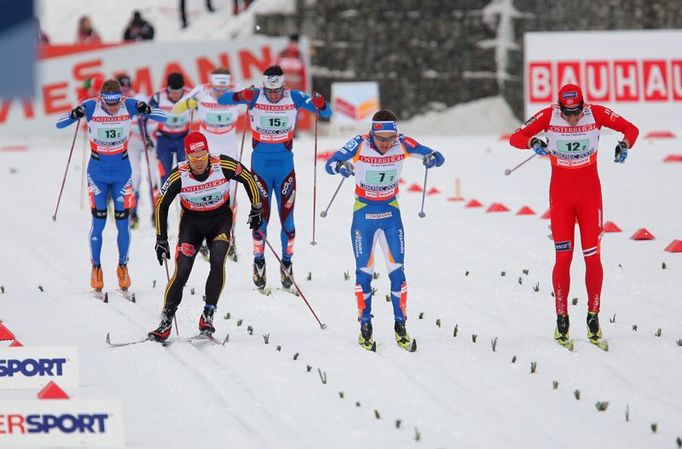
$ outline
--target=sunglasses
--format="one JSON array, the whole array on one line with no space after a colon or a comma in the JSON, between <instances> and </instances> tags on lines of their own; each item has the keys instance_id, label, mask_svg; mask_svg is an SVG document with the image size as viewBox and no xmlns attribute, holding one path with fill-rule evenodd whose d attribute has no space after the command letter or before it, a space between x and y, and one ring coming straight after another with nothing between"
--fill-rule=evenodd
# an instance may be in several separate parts
<instances>
[{"instance_id":1,"label":"sunglasses","mask_svg":"<svg viewBox=\"0 0 682 449\"><path fill-rule=\"evenodd\" d=\"M273 89L265 88L264 89L265 93L268 94L277 94L283 92L284 88L285 87L282 87Z\"/></svg>"},{"instance_id":2,"label":"sunglasses","mask_svg":"<svg viewBox=\"0 0 682 449\"><path fill-rule=\"evenodd\" d=\"M206 155L200 156L187 155L187 159L193 162L201 161L203 160L207 160L209 156L209 153L204 154Z\"/></svg>"},{"instance_id":3,"label":"sunglasses","mask_svg":"<svg viewBox=\"0 0 682 449\"><path fill-rule=\"evenodd\" d=\"M374 133L372 133L374 140L381 142L391 142L395 140L397 136L398 135L396 135L389 137L381 137Z\"/></svg>"},{"instance_id":4,"label":"sunglasses","mask_svg":"<svg viewBox=\"0 0 682 449\"><path fill-rule=\"evenodd\" d=\"M565 108L561 108L561 111L563 115L568 116L577 116L581 114L584 108L580 107L578 108L569 109Z\"/></svg>"}]
</instances>

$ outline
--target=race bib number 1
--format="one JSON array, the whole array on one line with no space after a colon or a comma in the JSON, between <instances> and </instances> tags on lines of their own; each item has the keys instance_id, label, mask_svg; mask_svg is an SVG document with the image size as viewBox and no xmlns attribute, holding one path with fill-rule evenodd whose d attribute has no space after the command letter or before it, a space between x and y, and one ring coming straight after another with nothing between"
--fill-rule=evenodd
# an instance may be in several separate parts
<instances>
[{"instance_id":1,"label":"race bib number 1","mask_svg":"<svg viewBox=\"0 0 682 449\"><path fill-rule=\"evenodd\" d=\"M207 114L206 119L207 124L212 125L230 125L232 122L232 114L228 112L222 113L218 113L212 112Z\"/></svg>"}]
</instances>

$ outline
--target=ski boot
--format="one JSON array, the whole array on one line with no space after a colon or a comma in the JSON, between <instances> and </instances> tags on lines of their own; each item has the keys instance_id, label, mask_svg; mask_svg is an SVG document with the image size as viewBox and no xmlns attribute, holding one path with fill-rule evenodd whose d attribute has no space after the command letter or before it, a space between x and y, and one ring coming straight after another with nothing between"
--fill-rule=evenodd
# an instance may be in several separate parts
<instances>
[{"instance_id":1,"label":"ski boot","mask_svg":"<svg viewBox=\"0 0 682 449\"><path fill-rule=\"evenodd\" d=\"M395 335L396 341L399 346L404 349L410 352L415 352L417 348L416 341L412 339L406 331L405 321L396 321L394 325Z\"/></svg>"},{"instance_id":2,"label":"ski boot","mask_svg":"<svg viewBox=\"0 0 682 449\"><path fill-rule=\"evenodd\" d=\"M96 292L101 292L103 288L103 274L102 270L101 265L93 265L91 272L91 286Z\"/></svg>"},{"instance_id":3,"label":"ski boot","mask_svg":"<svg viewBox=\"0 0 682 449\"><path fill-rule=\"evenodd\" d=\"M367 322L365 323L361 323L360 328L360 334L358 340L358 344L365 349L371 351L376 352L376 343L373 338L373 327L371 322Z\"/></svg>"},{"instance_id":4,"label":"ski boot","mask_svg":"<svg viewBox=\"0 0 682 449\"><path fill-rule=\"evenodd\" d=\"M253 281L258 290L263 291L266 285L266 274L265 259L254 259L253 268Z\"/></svg>"},{"instance_id":5,"label":"ski boot","mask_svg":"<svg viewBox=\"0 0 682 449\"><path fill-rule=\"evenodd\" d=\"M161 321L158 328L148 333L148 339L153 341L160 342L164 342L170 337L173 321L173 314L167 312L163 312L161 317Z\"/></svg>"},{"instance_id":6,"label":"ski boot","mask_svg":"<svg viewBox=\"0 0 682 449\"><path fill-rule=\"evenodd\" d=\"M604 338L601 330L597 313L588 312L586 322L587 320L588 334L588 340L593 344L603 350L608 352L608 343Z\"/></svg>"},{"instance_id":7,"label":"ski boot","mask_svg":"<svg viewBox=\"0 0 682 449\"><path fill-rule=\"evenodd\" d=\"M212 305L206 305L200 318L199 323L199 329L201 335L210 336L215 332L215 328L213 324L213 320L214 314L216 307Z\"/></svg>"},{"instance_id":8,"label":"ski boot","mask_svg":"<svg viewBox=\"0 0 682 449\"><path fill-rule=\"evenodd\" d=\"M131 280L128 272L127 265L119 264L117 268L118 283L121 290L125 291L129 288L131 284Z\"/></svg>"},{"instance_id":9,"label":"ski boot","mask_svg":"<svg viewBox=\"0 0 682 449\"><path fill-rule=\"evenodd\" d=\"M572 351L574 349L574 345L573 341L569 338L569 329L570 323L568 315L557 315L557 325L554 332L554 340L561 345L568 349Z\"/></svg>"},{"instance_id":10,"label":"ski boot","mask_svg":"<svg viewBox=\"0 0 682 449\"><path fill-rule=\"evenodd\" d=\"M283 288L290 291L293 283L293 267L291 261L282 261L280 268L281 281Z\"/></svg>"}]
</instances>

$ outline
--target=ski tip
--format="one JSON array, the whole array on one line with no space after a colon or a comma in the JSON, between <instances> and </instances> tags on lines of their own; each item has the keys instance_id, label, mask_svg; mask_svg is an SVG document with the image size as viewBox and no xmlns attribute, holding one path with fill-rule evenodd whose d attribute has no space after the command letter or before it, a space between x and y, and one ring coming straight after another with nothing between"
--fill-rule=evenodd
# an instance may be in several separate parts
<instances>
[{"instance_id":1,"label":"ski tip","mask_svg":"<svg viewBox=\"0 0 682 449\"><path fill-rule=\"evenodd\" d=\"M371 349L369 349L373 352L376 352L376 346L377 348L376 342L377 341L373 342Z\"/></svg>"},{"instance_id":2,"label":"ski tip","mask_svg":"<svg viewBox=\"0 0 682 449\"><path fill-rule=\"evenodd\" d=\"M136 296L134 292L131 296L131 301L134 303L136 303Z\"/></svg>"},{"instance_id":3,"label":"ski tip","mask_svg":"<svg viewBox=\"0 0 682 449\"><path fill-rule=\"evenodd\" d=\"M104 295L103 301L104 303L108 303L109 301L108 296L108 292L105 292Z\"/></svg>"},{"instance_id":4,"label":"ski tip","mask_svg":"<svg viewBox=\"0 0 682 449\"><path fill-rule=\"evenodd\" d=\"M106 337L106 343L109 345L111 345L110 338L110 334L111 333L107 332Z\"/></svg>"},{"instance_id":5,"label":"ski tip","mask_svg":"<svg viewBox=\"0 0 682 449\"><path fill-rule=\"evenodd\" d=\"M410 348L409 352L416 352L417 348L417 343L416 339L413 339L412 342L412 344Z\"/></svg>"}]
</instances>

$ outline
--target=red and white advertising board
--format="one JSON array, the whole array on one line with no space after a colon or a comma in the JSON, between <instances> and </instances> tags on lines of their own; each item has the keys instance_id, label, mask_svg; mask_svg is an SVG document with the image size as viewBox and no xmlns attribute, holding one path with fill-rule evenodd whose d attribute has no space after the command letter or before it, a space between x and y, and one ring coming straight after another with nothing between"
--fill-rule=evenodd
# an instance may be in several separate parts
<instances>
[{"instance_id":1,"label":"red and white advertising board","mask_svg":"<svg viewBox=\"0 0 682 449\"><path fill-rule=\"evenodd\" d=\"M644 130L672 130L682 128L682 30L649 30L645 31L545 32L525 33L525 72L524 84L525 112L527 118L542 108L556 102L558 89L565 83L575 83L582 87L585 101L608 106Z\"/></svg>"},{"instance_id":2,"label":"red and white advertising board","mask_svg":"<svg viewBox=\"0 0 682 449\"><path fill-rule=\"evenodd\" d=\"M220 66L225 66L229 68L238 89L251 85L262 86L262 71L276 62L281 51L285 49L289 39L282 37L256 36L241 40L221 40L186 42L144 42L125 44L78 46L46 46L38 63L38 84L35 98L30 101L0 99L0 136L27 136L54 133L57 118L77 105L77 90L87 78L99 76L108 78L123 70L132 76L134 90L149 96L161 88L170 72L181 72L189 86L207 82L211 71ZM307 39L301 39L299 44L303 59L309 71L309 48Z\"/></svg>"}]
</instances>

